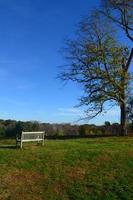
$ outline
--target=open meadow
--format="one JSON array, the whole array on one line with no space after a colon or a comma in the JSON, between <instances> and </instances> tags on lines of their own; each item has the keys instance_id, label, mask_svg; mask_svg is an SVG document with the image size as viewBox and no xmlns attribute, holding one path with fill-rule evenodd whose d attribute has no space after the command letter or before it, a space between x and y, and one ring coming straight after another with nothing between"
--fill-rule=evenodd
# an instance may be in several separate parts
<instances>
[{"instance_id":1,"label":"open meadow","mask_svg":"<svg viewBox=\"0 0 133 200\"><path fill-rule=\"evenodd\" d=\"M104 200L133 199L133 137L113 137L111 138L79 139L75 140L46 140L44 146L38 145L36 143L32 144L24 144L23 150L14 148L15 141L11 140L0 140L0 200L74 200ZM4 146L6 145L12 145L10 146Z\"/></svg>"}]
</instances>

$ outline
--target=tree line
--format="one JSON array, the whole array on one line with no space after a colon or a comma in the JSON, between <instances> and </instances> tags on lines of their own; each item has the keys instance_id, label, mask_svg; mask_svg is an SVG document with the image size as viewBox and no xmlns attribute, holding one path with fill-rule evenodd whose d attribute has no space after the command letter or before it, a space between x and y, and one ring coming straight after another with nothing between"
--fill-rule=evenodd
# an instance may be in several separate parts
<instances>
[{"instance_id":1,"label":"tree line","mask_svg":"<svg viewBox=\"0 0 133 200\"><path fill-rule=\"evenodd\" d=\"M75 136L82 136L80 137L95 135L109 135L107 134L116 135L120 135L120 126L118 123L114 123L112 125L111 123L107 121L104 125L100 126L97 126L93 124L72 125L68 123L56 124L45 123L41 123L37 121L25 121L27 122L12 120L2 120L1 118L0 123L0 138L14 138L23 131L43 131L43 129L46 133L46 136L50 138L51 137L55 137L60 136L58 137L64 136L68 137ZM132 123L128 125L128 128L129 132L133 132L133 125Z\"/></svg>"}]
</instances>

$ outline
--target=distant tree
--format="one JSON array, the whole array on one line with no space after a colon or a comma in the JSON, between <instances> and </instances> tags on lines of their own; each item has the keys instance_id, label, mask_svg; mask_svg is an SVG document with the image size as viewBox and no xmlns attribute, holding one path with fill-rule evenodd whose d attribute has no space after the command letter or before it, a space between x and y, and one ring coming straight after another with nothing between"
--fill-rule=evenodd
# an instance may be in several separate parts
<instances>
[{"instance_id":1,"label":"distant tree","mask_svg":"<svg viewBox=\"0 0 133 200\"><path fill-rule=\"evenodd\" d=\"M24 128L24 123L20 121L16 122L16 125L15 130L16 136L20 137L21 134Z\"/></svg>"},{"instance_id":2,"label":"distant tree","mask_svg":"<svg viewBox=\"0 0 133 200\"><path fill-rule=\"evenodd\" d=\"M85 136L86 133L86 129L84 125L80 125L79 132L80 136Z\"/></svg>"},{"instance_id":3,"label":"distant tree","mask_svg":"<svg viewBox=\"0 0 133 200\"><path fill-rule=\"evenodd\" d=\"M32 130L35 131L39 131L40 129L40 125L38 121L33 121L32 124Z\"/></svg>"},{"instance_id":4,"label":"distant tree","mask_svg":"<svg viewBox=\"0 0 133 200\"><path fill-rule=\"evenodd\" d=\"M28 121L24 123L23 131L33 131L33 122L29 121Z\"/></svg>"},{"instance_id":5,"label":"distant tree","mask_svg":"<svg viewBox=\"0 0 133 200\"><path fill-rule=\"evenodd\" d=\"M108 121L105 121L105 126L110 126L112 124Z\"/></svg>"},{"instance_id":6,"label":"distant tree","mask_svg":"<svg viewBox=\"0 0 133 200\"><path fill-rule=\"evenodd\" d=\"M79 23L79 28L77 32L77 38L72 40L68 40L64 49L65 57L67 60L67 65L63 66L63 70L60 75L61 80L70 80L74 81L79 84L83 87L84 93L80 100L80 106L87 106L86 113L88 119L91 119L99 114L104 111L106 102L115 103L120 107L121 113L121 135L125 135L126 123L126 99L127 93L126 93L130 80L130 75L129 68L131 61L128 47L120 44L111 25L105 17L98 12L93 12L91 16L86 18Z\"/></svg>"},{"instance_id":7,"label":"distant tree","mask_svg":"<svg viewBox=\"0 0 133 200\"><path fill-rule=\"evenodd\" d=\"M0 137L4 137L5 135L5 127L4 126L0 126Z\"/></svg>"},{"instance_id":8,"label":"distant tree","mask_svg":"<svg viewBox=\"0 0 133 200\"><path fill-rule=\"evenodd\" d=\"M6 137L15 137L16 135L16 121L14 120L6 120L5 123L6 128L5 133Z\"/></svg>"}]
</instances>

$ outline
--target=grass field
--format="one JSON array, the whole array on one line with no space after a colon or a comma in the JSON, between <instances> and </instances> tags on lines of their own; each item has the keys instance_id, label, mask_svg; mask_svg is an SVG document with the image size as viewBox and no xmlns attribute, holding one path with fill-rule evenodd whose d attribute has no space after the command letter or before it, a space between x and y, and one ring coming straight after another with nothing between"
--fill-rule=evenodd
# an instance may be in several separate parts
<instances>
[{"instance_id":1,"label":"grass field","mask_svg":"<svg viewBox=\"0 0 133 200\"><path fill-rule=\"evenodd\" d=\"M74 140L58 141L46 141L44 147L34 144L24 144L24 149L16 149L11 146L7 148L3 145L12 145L14 141L7 140L9 141L0 140L0 200L106 200L114 200L118 199L125 200L123 199L133 200L133 138L121 138L115 137L113 138L80 139Z\"/></svg>"}]
</instances>

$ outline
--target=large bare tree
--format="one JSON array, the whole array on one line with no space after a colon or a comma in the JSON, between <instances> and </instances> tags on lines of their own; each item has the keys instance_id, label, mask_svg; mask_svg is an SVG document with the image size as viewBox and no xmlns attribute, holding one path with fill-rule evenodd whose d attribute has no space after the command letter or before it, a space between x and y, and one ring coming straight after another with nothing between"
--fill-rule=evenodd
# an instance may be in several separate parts
<instances>
[{"instance_id":1,"label":"large bare tree","mask_svg":"<svg viewBox=\"0 0 133 200\"><path fill-rule=\"evenodd\" d=\"M123 70L128 72L130 69L133 57L133 1L131 0L101 0L102 9L100 11L109 21L115 25L116 29L123 30L125 37L125 38L129 39L128 43L130 44L129 56L125 64L124 66L123 64ZM121 114L121 124L124 123L125 123L125 116L122 116Z\"/></svg>"},{"instance_id":2,"label":"large bare tree","mask_svg":"<svg viewBox=\"0 0 133 200\"><path fill-rule=\"evenodd\" d=\"M91 17L86 17L80 24L77 32L76 39L68 40L64 49L65 57L67 59L67 63L60 74L60 78L64 80L71 80L82 85L83 87L83 95L80 100L80 105L84 105L87 106L86 113L89 119L96 116L101 113L104 109L107 102L112 103L119 105L121 112L121 135L125 135L126 117L126 99L127 95L126 92L129 85L130 79L129 66L131 61L130 58L130 49L118 42L117 38L115 35L115 31L108 20L98 12L93 12Z\"/></svg>"}]
</instances>

